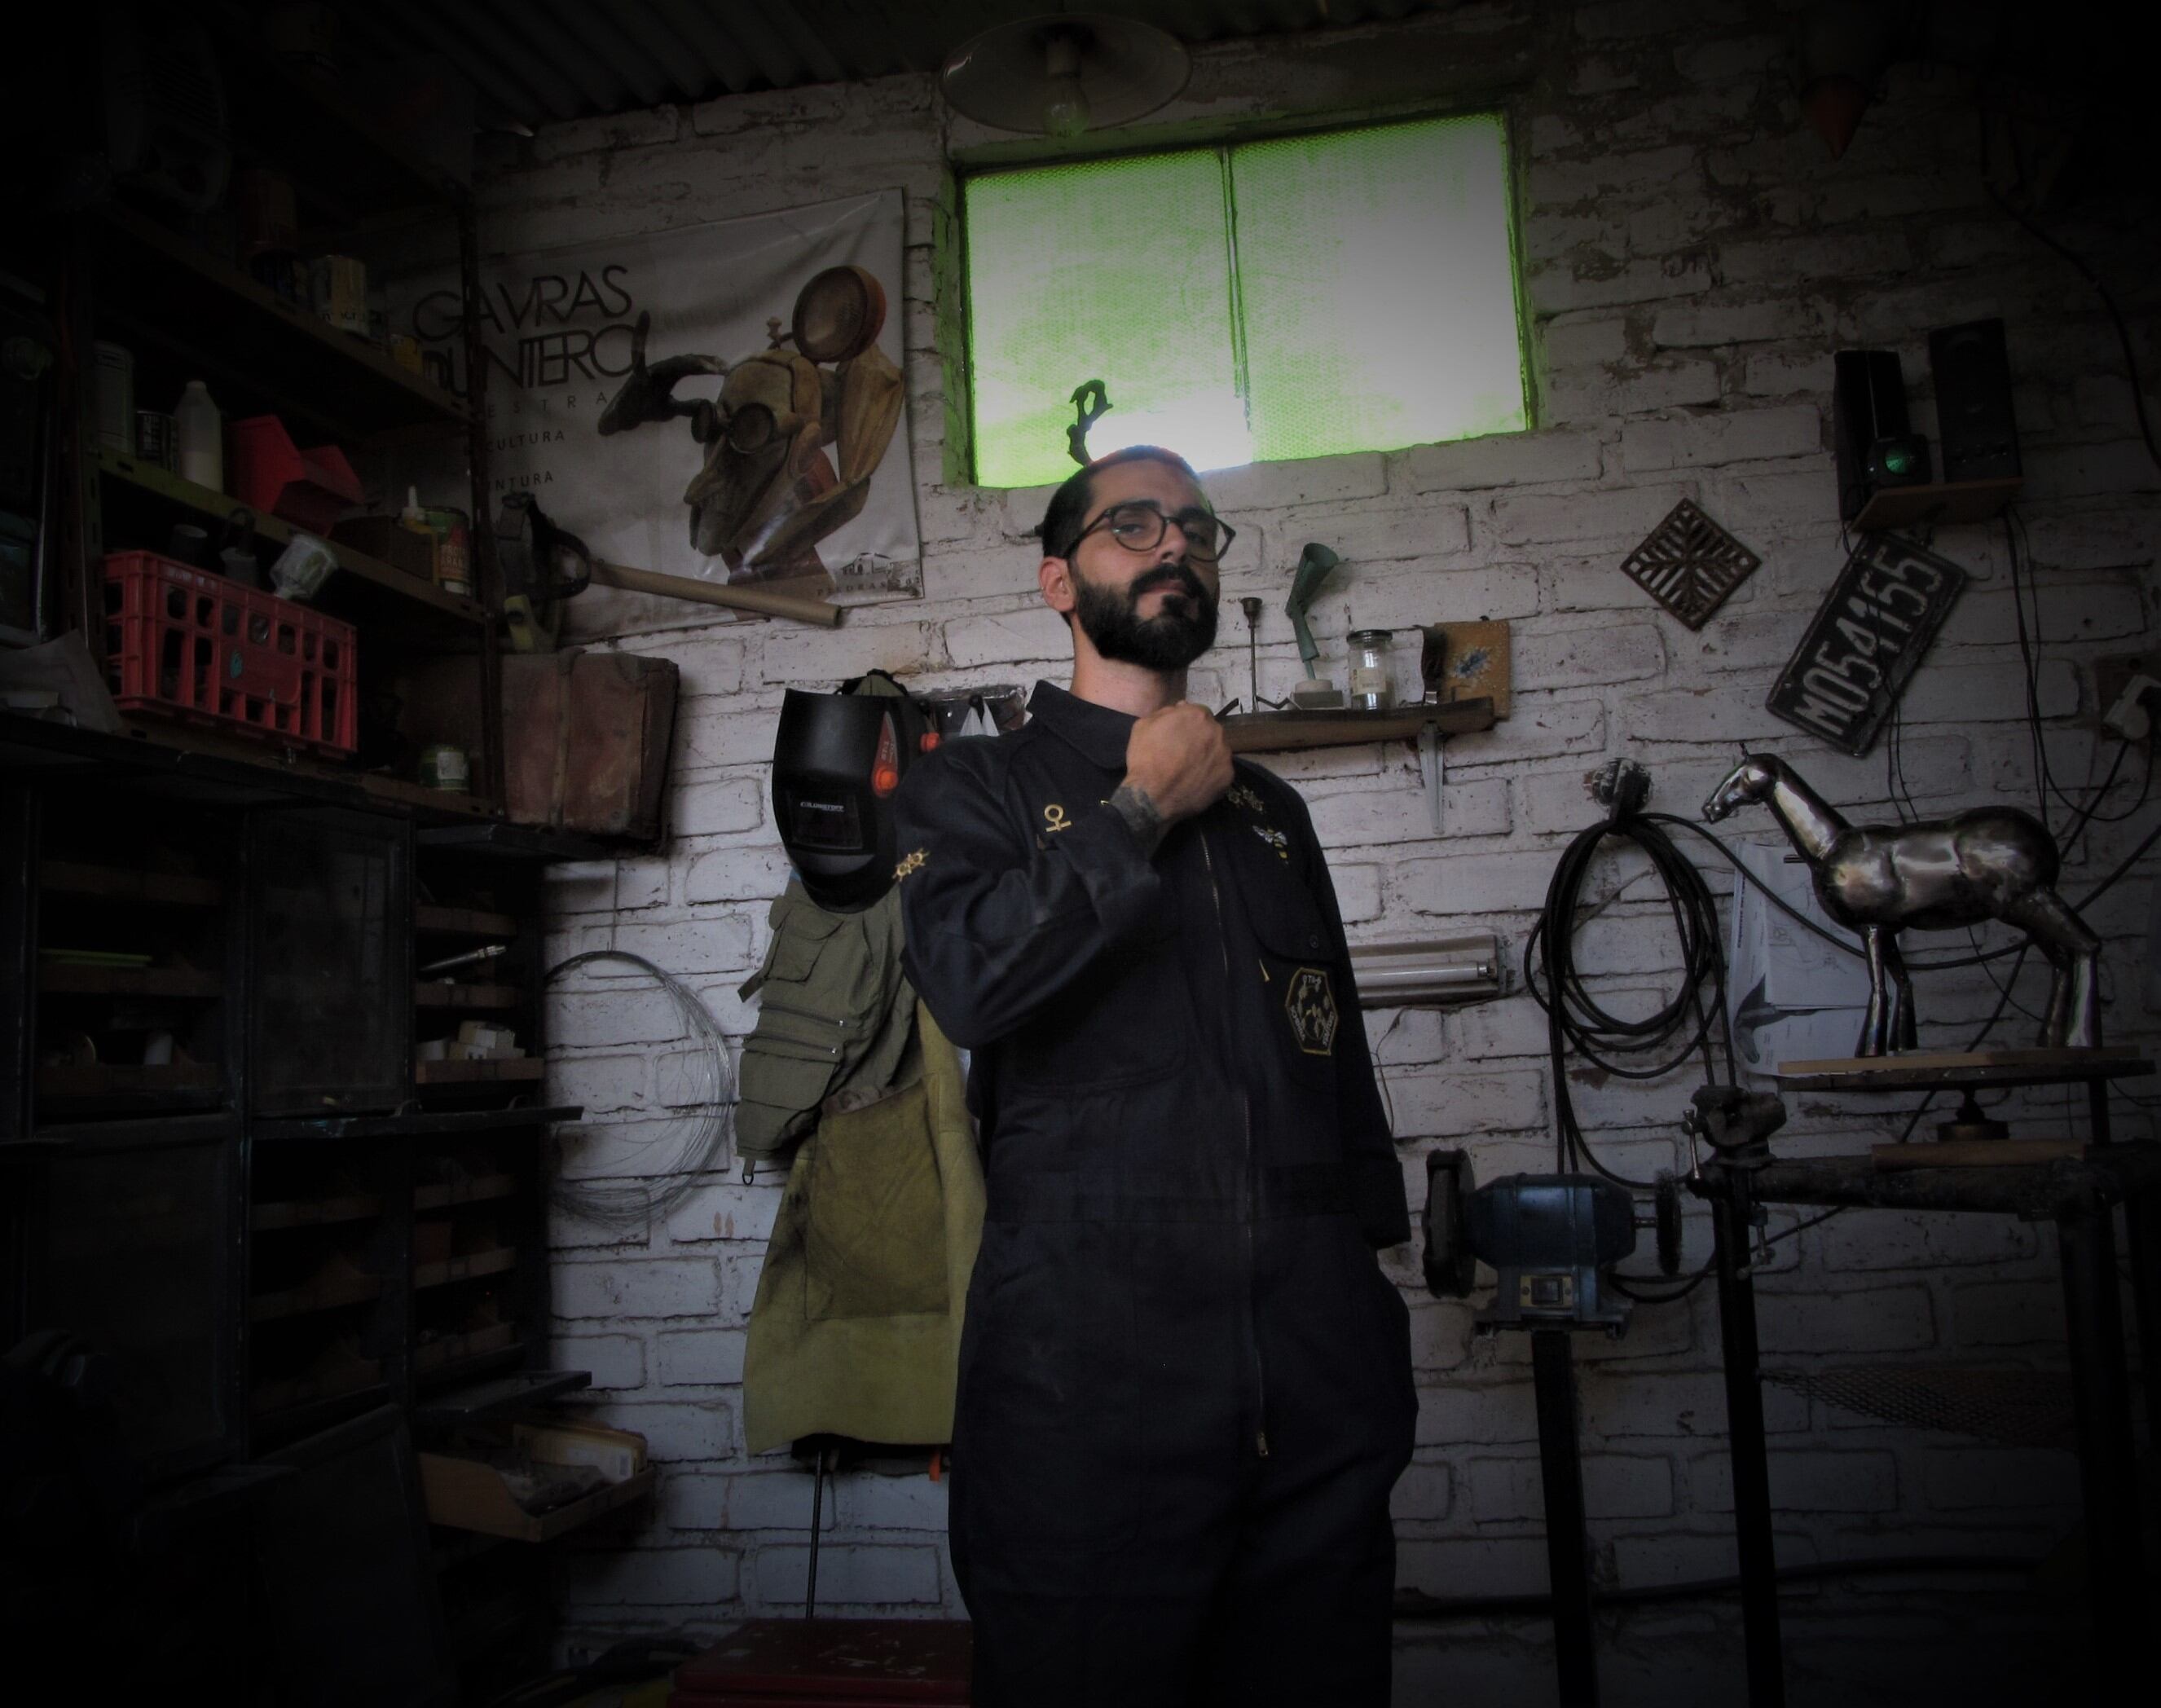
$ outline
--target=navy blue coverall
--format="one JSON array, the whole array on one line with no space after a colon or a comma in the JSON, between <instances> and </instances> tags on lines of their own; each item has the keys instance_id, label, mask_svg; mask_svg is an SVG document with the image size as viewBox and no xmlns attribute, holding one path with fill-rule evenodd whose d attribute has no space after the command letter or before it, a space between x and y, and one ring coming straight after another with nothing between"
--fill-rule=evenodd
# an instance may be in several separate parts
<instances>
[{"instance_id":1,"label":"navy blue coverall","mask_svg":"<svg viewBox=\"0 0 2161 1708\"><path fill-rule=\"evenodd\" d=\"M1132 718L1044 684L1034 691L1029 724L1008 737L952 742L911 768L897 800L907 971L943 1029L973 1054L969 1097L985 1138L988 1205L961 1350L950 1525L956 1572L976 1627L977 1708L1269 1703L1383 1705L1388 1700L1394 1548L1387 1497L1411 1453L1414 1412L1405 1305L1373 1252L1409 1237L1405 1190L1373 1079L1334 892L1302 801L1285 783L1243 761L1226 797L1170 830L1152 859L1107 799L1122 778Z\"/></svg>"}]
</instances>

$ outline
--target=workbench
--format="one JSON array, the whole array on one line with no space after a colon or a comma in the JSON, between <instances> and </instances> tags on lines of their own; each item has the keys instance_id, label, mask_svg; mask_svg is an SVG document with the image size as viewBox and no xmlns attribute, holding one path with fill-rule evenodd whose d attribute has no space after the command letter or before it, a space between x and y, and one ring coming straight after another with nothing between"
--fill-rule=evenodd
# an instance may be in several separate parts
<instances>
[{"instance_id":1,"label":"workbench","mask_svg":"<svg viewBox=\"0 0 2161 1708\"><path fill-rule=\"evenodd\" d=\"M2061 1267L2075 1429L2080 1475L2097 1677L2127 1677L2145 1643L2146 1586L2125 1336L2119 1299L2113 1211L2125 1206L2149 1436L2161 1414L2161 1143L2113 1143L2107 1103L2109 1079L2152 1073L2153 1064L2133 1050L2023 1050L1794 1064L1780 1075L1782 1090L1851 1094L2082 1083L2087 1090L2089 1146L2054 1160L1933 1167L1889 1166L1877 1154L1780 1160L1762 1143L1704 1159L1690 1185L1711 1207L1751 1708L1776 1708L1784 1699L1764 1419L1750 1247L1758 1207L1769 1205L2002 1214L2056 1224Z\"/></svg>"}]
</instances>

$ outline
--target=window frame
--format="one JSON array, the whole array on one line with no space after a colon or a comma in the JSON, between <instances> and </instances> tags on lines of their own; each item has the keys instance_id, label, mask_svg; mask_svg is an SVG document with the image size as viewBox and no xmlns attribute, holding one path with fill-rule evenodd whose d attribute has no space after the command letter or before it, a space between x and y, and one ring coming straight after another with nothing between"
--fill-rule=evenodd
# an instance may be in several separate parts
<instances>
[{"instance_id":1,"label":"window frame","mask_svg":"<svg viewBox=\"0 0 2161 1708\"><path fill-rule=\"evenodd\" d=\"M985 487L977 482L966 185L974 179L1010 172L1183 154L1211 153L1227 175L1229 152L1242 146L1281 140L1315 138L1436 120L1494 117L1502 128L1505 209L1524 424L1513 437L1540 430L1544 388L1542 341L1537 338L1526 277L1524 161L1519 139L1525 133L1523 91L1512 90L1484 99L1418 103L1356 113L1314 113L1196 129L1177 126L1148 139L1112 133L1094 133L1075 143L1032 138L956 151L949 157L940 188L941 227L933 244L934 295L945 399L945 472L947 486L992 492L1028 488ZM1245 395L1247 362L1242 320L1234 315L1231 329L1232 363ZM1240 295L1237 270L1230 267L1227 286L1234 305ZM1299 459L1274 459L1237 466L1258 468ZM1330 456L1388 455L1392 452L1342 451ZM1228 240L1235 254L1235 201Z\"/></svg>"}]
</instances>

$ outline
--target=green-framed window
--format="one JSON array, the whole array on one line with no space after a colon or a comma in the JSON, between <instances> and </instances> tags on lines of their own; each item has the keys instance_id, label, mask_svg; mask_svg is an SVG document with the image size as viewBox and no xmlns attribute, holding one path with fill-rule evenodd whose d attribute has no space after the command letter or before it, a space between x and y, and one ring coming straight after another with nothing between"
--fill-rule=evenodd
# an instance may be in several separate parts
<instances>
[{"instance_id":1,"label":"green-framed window","mask_svg":"<svg viewBox=\"0 0 2161 1708\"><path fill-rule=\"evenodd\" d=\"M963 185L973 470L981 485L1003 487L1049 484L1072 471L1065 434L1077 385L1101 378L1114 406L1088 438L1096 456L1128 442L1163 442L1205 467L1319 456L1521 430L1528 425L1506 129L1499 114L1476 114L974 176Z\"/></svg>"}]
</instances>

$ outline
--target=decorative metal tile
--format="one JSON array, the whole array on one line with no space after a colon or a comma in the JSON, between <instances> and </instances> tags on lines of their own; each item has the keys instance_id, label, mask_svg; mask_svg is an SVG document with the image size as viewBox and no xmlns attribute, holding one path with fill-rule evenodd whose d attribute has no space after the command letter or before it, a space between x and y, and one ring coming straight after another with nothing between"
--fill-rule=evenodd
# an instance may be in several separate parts
<instances>
[{"instance_id":1,"label":"decorative metal tile","mask_svg":"<svg viewBox=\"0 0 2161 1708\"><path fill-rule=\"evenodd\" d=\"M1699 630L1742 582L1760 565L1761 559L1689 500L1684 498L1624 560L1622 570L1691 630Z\"/></svg>"}]
</instances>

